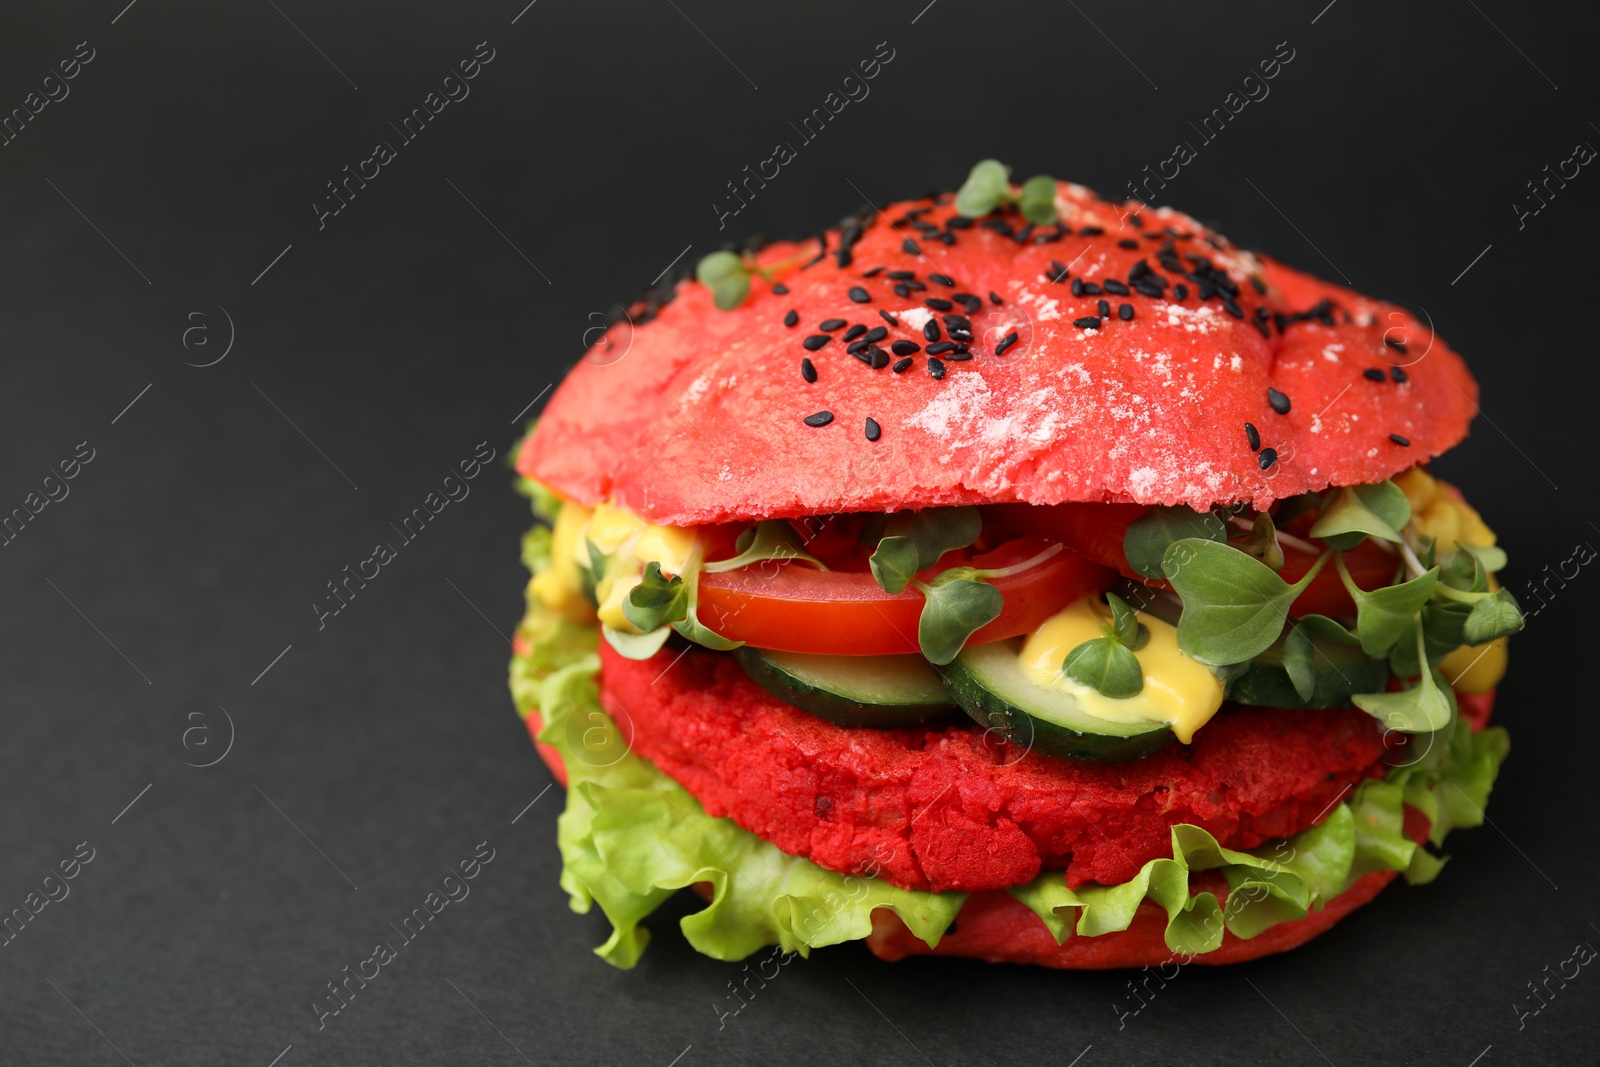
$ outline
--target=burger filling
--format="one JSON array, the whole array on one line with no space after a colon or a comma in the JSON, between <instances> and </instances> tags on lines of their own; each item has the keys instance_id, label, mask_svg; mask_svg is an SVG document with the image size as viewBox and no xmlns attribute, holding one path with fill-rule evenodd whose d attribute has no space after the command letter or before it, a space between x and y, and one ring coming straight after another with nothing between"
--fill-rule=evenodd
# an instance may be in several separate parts
<instances>
[{"instance_id":1,"label":"burger filling","mask_svg":"<svg viewBox=\"0 0 1600 1067\"><path fill-rule=\"evenodd\" d=\"M1227 929L1242 937L1307 913L1368 870L1400 871L1426 881L1442 862L1405 832L1405 811L1419 815L1436 845L1451 826L1476 824L1506 742L1502 731L1469 731L1461 718L1504 674L1506 638L1523 624L1515 602L1494 576L1506 564L1493 533L1454 488L1416 468L1389 481L1285 499L1262 511L1107 504L1004 505L810 517L691 528L656 525L612 501L586 507L523 481L545 521L526 541L530 613L519 633L512 685L541 742L556 746L573 780L561 833L567 885L578 908L598 899L617 928L601 955L628 966L644 943L635 924L677 886L710 884L713 906L683 923L696 948L729 959L776 942L788 952L868 935L874 908L888 908L931 947L958 911L965 893L918 889L889 852L854 857L837 873L722 818L640 755L598 703L596 639L627 660L709 654L702 678L748 677L802 722L808 717L852 730L960 731L991 749L986 760L1004 767L1028 757L1086 766L1140 760L1173 746L1189 746L1241 704L1282 710L1361 709L1390 754L1384 767L1270 849L1231 850L1198 825L1172 824L1170 849L1118 884L1067 885L1058 871L1006 888L1059 934L1124 929L1141 900L1168 908L1167 944L1175 951L1211 951ZM1188 869L1226 873L1229 903L1188 890ZM1235 905L1235 893L1258 886L1257 903ZM618 869L622 854L656 857ZM1196 908L1217 920L1197 925Z\"/></svg>"}]
</instances>

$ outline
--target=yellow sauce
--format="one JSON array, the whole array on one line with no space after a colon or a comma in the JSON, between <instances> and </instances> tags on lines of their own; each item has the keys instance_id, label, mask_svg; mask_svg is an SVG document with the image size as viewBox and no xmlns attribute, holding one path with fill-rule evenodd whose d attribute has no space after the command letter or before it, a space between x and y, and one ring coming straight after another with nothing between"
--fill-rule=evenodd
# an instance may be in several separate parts
<instances>
[{"instance_id":1,"label":"yellow sauce","mask_svg":"<svg viewBox=\"0 0 1600 1067\"><path fill-rule=\"evenodd\" d=\"M630 591L639 584L646 564L658 561L665 575L678 575L687 570L698 547L693 530L650 524L628 509L602 501L592 510L567 501L557 516L552 533L550 567L534 578L529 588L546 606L578 615L580 604L585 618L597 617L602 624L612 629L632 633L639 632L623 613L623 605ZM590 571L589 544L604 556L616 557L605 576L595 583L595 594L599 610L589 611L583 593L583 572Z\"/></svg>"},{"instance_id":2,"label":"yellow sauce","mask_svg":"<svg viewBox=\"0 0 1600 1067\"><path fill-rule=\"evenodd\" d=\"M1019 657L1022 670L1037 685L1070 693L1080 701L1086 713L1108 721L1122 723L1149 720L1167 722L1180 742L1190 743L1195 733L1216 713L1223 701L1223 686L1209 668L1179 650L1175 627L1148 614L1138 613L1138 619L1149 629L1149 641L1135 653L1145 674L1142 692L1130 698L1111 698L1067 678L1060 668L1070 650L1085 641L1103 636L1101 625L1109 621L1109 610L1095 598L1084 598L1049 619L1025 641Z\"/></svg>"}]
</instances>

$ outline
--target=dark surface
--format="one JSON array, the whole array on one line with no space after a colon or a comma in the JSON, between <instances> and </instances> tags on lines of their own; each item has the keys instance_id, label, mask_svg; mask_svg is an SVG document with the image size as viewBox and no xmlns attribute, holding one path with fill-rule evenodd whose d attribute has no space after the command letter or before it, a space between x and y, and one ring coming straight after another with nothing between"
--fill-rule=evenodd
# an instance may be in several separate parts
<instances>
[{"instance_id":1,"label":"dark surface","mask_svg":"<svg viewBox=\"0 0 1600 1067\"><path fill-rule=\"evenodd\" d=\"M1484 383L1484 418L1439 469L1463 483L1510 547L1512 588L1595 542L1592 296L1599 178L1586 169L1520 231L1513 200L1579 141L1595 142L1592 43L1552 5L1338 3L1312 23L1325 2L1188 7L1146 23L1155 5L940 3L851 4L537 3L447 4L172 3L101 0L3 16L0 107L13 108L86 38L97 56L0 156L0 493L9 511L85 439L96 458L0 555L4 745L0 747L0 907L14 908L83 840L96 858L0 955L0 1059L7 1063L270 1063L347 1063L998 1063L1473 1063L1593 1063L1600 978L1587 968L1535 1016L1527 985L1600 936L1595 894L1593 566L1582 568L1519 637L1500 708L1515 741L1486 827L1451 838L1452 865L1433 887L1396 890L1300 952L1221 972L1191 967L1119 1030L1128 974L1060 974L951 961L882 965L850 946L795 963L719 1029L736 966L694 956L664 913L641 966L625 974L589 955L605 924L567 911L553 835L561 795L533 755L504 690L506 639L522 605L516 542L528 516L497 463L320 633L310 604L483 440L504 454L518 413L578 356L590 316L645 285L690 243L695 258L730 236L815 231L862 204L954 185L985 154L1118 193L1242 80L1286 38L1296 58L1169 187L1163 197L1294 264L1427 311ZM484 839L497 851L472 888L320 1033L312 1003ZM312 201L484 39L496 59L345 211L319 232ZM710 203L885 39L897 57L722 234ZM212 747L181 748L175 714L188 699L226 707L236 737L214 767L227 727L211 712Z\"/></svg>"}]
</instances>

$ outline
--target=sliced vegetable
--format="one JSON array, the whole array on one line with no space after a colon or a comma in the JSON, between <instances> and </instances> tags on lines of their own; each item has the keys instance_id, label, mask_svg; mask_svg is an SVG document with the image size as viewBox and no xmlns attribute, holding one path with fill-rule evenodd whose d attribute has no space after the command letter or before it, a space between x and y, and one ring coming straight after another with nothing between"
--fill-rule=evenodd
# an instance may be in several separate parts
<instances>
[{"instance_id":1,"label":"sliced vegetable","mask_svg":"<svg viewBox=\"0 0 1600 1067\"><path fill-rule=\"evenodd\" d=\"M842 726L887 728L922 725L959 718L959 710L948 694L936 670L920 655L855 656L806 654L743 647L735 654L751 679L790 704Z\"/></svg>"},{"instance_id":2,"label":"sliced vegetable","mask_svg":"<svg viewBox=\"0 0 1600 1067\"><path fill-rule=\"evenodd\" d=\"M744 570L702 574L699 583L699 609L702 622L724 637L768 649L812 653L850 655L908 654L920 651L917 635L925 601L922 592L910 588L898 594L887 593L867 571L821 571L797 562L769 562ZM975 644L1029 633L1066 604L1086 594L1105 589L1115 577L1109 570L1064 550L1025 572L991 580L1004 599L1001 614L971 637ZM1050 545L1039 538L1020 538L973 557L966 549L947 553L937 566L918 576L925 581L957 565L995 570L1026 561Z\"/></svg>"},{"instance_id":3,"label":"sliced vegetable","mask_svg":"<svg viewBox=\"0 0 1600 1067\"><path fill-rule=\"evenodd\" d=\"M1118 762L1140 758L1161 749L1174 738L1166 723L1147 720L1115 722L1088 714L1077 697L1066 691L1038 685L1024 673L1018 658L1019 644L1013 641L1001 641L968 647L949 664L939 668L949 694L977 723L994 729L1017 747L1058 757L1103 762Z\"/></svg>"}]
</instances>

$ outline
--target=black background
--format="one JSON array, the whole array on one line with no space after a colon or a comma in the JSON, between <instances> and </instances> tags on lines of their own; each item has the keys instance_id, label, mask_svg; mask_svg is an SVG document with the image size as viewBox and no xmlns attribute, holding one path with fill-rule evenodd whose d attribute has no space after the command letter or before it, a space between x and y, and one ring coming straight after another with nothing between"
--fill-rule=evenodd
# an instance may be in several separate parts
<instances>
[{"instance_id":1,"label":"black background","mask_svg":"<svg viewBox=\"0 0 1600 1067\"><path fill-rule=\"evenodd\" d=\"M719 1027L738 968L688 951L667 908L638 970L620 973L590 955L606 926L567 911L553 834L560 800L513 713L503 678L524 581L516 546L528 514L498 462L320 633L310 604L483 440L505 453L519 413L579 356L590 317L647 284L686 248L692 260L732 236L813 232L863 204L953 186L984 155L1116 193L1181 139L1200 148L1162 198L1291 263L1425 311L1474 365L1485 400L1471 438L1437 467L1466 486L1511 551L1514 591L1585 542L1600 544L1592 504L1596 176L1586 169L1522 227L1512 203L1581 141L1599 145L1591 37L1553 5L1350 1L1211 5L935 2L754 5L696 0L602 4L524 0L442 4L94 0L5 13L0 31L0 113L8 113L85 39L96 57L0 154L0 511L9 512L84 440L96 458L0 555L0 911L14 908L83 840L96 858L0 955L0 1058L7 1063L446 1063L1057 1063L1569 1063L1595 1060L1598 975L1587 969L1534 1016L1526 984L1599 937L1593 823L1593 568L1583 568L1518 637L1500 716L1515 738L1486 827L1453 836L1449 870L1430 888L1397 888L1304 950L1232 969L1189 968L1119 1030L1128 976L930 961L884 966L854 945L798 961ZM472 889L319 1033L313 1001L482 840L497 852ZM480 78L323 230L311 204L483 40L496 51ZM722 233L710 204L884 40L896 58ZM175 710L196 698L225 708L235 730L228 756L208 769L180 745ZM1212 144L1190 129L1285 40L1296 57Z\"/></svg>"}]
</instances>

